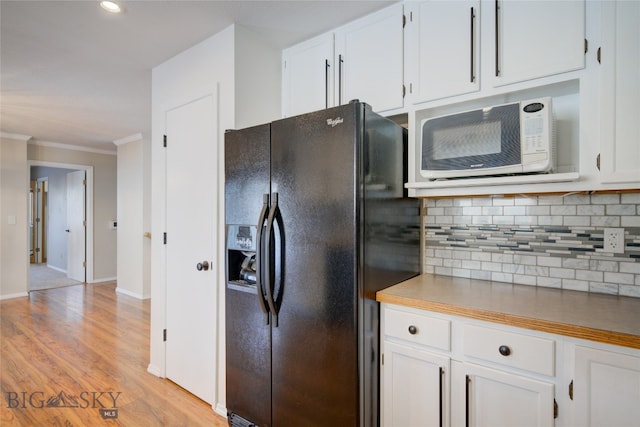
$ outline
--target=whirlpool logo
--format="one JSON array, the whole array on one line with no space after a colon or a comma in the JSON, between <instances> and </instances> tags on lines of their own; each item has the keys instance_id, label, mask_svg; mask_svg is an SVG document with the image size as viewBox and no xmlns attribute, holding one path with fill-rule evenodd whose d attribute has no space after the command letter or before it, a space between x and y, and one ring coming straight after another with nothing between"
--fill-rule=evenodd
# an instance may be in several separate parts
<instances>
[{"instance_id":1,"label":"whirlpool logo","mask_svg":"<svg viewBox=\"0 0 640 427\"><path fill-rule=\"evenodd\" d=\"M332 127L332 128L344 122L344 119L340 117L336 117L338 118L331 119L327 119L326 121L327 125Z\"/></svg>"}]
</instances>

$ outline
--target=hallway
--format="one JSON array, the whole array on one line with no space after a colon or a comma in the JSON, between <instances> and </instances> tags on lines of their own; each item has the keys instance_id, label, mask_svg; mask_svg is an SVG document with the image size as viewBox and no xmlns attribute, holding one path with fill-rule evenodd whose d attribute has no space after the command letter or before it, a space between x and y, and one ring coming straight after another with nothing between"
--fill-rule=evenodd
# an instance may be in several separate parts
<instances>
[{"instance_id":1,"label":"hallway","mask_svg":"<svg viewBox=\"0 0 640 427\"><path fill-rule=\"evenodd\" d=\"M150 300L141 301L115 292L116 282L97 285L79 285L30 293L29 297L0 301L0 337L1 347L0 372L2 400L0 407L0 426L84 426L93 425L152 426L227 426L226 419L215 414L209 405L167 380L158 378L148 373Z\"/></svg>"}]
</instances>

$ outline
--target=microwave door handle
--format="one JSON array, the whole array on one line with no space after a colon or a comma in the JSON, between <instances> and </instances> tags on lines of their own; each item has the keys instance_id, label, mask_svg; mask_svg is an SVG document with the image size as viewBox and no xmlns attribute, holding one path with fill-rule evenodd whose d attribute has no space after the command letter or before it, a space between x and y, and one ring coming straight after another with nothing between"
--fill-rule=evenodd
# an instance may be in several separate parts
<instances>
[{"instance_id":1,"label":"microwave door handle","mask_svg":"<svg viewBox=\"0 0 640 427\"><path fill-rule=\"evenodd\" d=\"M264 252L265 245L263 245L264 236L263 233L263 227L265 224L267 213L269 206L269 194L263 194L263 205L259 215L257 227L256 248L256 285L260 309L266 314L266 324L269 324L269 311L265 297L264 282L265 274L263 274L265 265Z\"/></svg>"}]
</instances>

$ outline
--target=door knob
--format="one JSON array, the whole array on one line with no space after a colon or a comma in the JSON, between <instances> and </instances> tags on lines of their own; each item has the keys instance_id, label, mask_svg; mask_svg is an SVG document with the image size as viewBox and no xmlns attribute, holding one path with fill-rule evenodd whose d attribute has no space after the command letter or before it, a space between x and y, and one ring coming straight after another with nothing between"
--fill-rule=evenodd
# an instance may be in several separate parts
<instances>
[{"instance_id":1,"label":"door knob","mask_svg":"<svg viewBox=\"0 0 640 427\"><path fill-rule=\"evenodd\" d=\"M209 268L209 263L208 261L204 261L202 262L197 264L196 267L198 271L203 271L201 270L207 271Z\"/></svg>"}]
</instances>

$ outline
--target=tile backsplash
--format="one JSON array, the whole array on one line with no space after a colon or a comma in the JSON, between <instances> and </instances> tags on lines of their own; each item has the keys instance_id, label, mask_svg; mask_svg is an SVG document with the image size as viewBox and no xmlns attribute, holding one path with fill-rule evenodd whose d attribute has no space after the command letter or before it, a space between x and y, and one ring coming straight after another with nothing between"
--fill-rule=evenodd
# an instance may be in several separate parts
<instances>
[{"instance_id":1,"label":"tile backsplash","mask_svg":"<svg viewBox=\"0 0 640 427\"><path fill-rule=\"evenodd\" d=\"M569 194L565 195L533 196L498 196L459 198L424 199L424 222L425 244L423 272L428 273L530 285L636 297L640 297L640 193L606 194ZM625 245L623 254L614 254L603 251L604 228L625 228Z\"/></svg>"}]
</instances>

